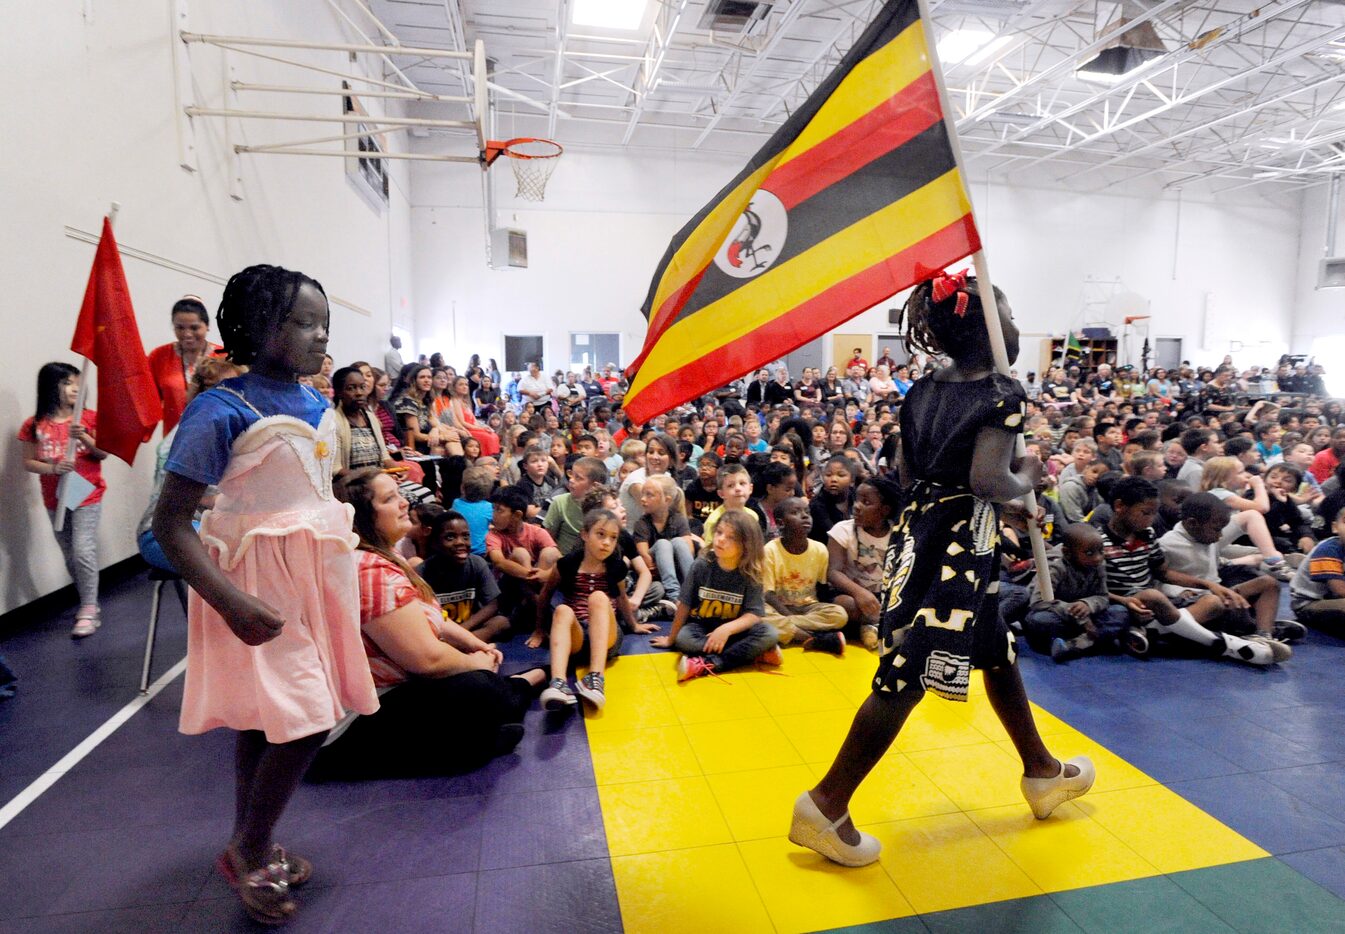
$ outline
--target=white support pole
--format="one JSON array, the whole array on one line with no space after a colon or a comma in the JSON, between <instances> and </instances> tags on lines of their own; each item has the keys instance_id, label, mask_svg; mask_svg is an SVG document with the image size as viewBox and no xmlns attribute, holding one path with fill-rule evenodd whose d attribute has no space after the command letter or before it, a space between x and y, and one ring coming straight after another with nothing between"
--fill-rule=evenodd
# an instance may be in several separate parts
<instances>
[{"instance_id":1,"label":"white support pole","mask_svg":"<svg viewBox=\"0 0 1345 934\"><path fill-rule=\"evenodd\" d=\"M250 47L221 45L221 48L264 60L338 78L348 82L372 85L392 91L408 93L403 85L367 76L344 72L304 62L265 53Z\"/></svg>"},{"instance_id":2,"label":"white support pole","mask_svg":"<svg viewBox=\"0 0 1345 934\"><path fill-rule=\"evenodd\" d=\"M235 109L190 107L186 111L189 116L222 117L227 118L277 120L301 122L333 122L374 126L445 128L472 128L476 126L475 121L372 116L359 114L291 114L261 111L248 111Z\"/></svg>"},{"instance_id":3,"label":"white support pole","mask_svg":"<svg viewBox=\"0 0 1345 934\"><path fill-rule=\"evenodd\" d=\"M478 155L446 155L415 153L357 152L347 150L332 150L301 148L278 149L274 148L243 146L235 146L235 151L239 153L258 154L321 156L348 158L465 163L475 164L480 162Z\"/></svg>"},{"instance_id":4,"label":"white support pole","mask_svg":"<svg viewBox=\"0 0 1345 934\"><path fill-rule=\"evenodd\" d=\"M972 255L984 319L996 371L1009 377L1010 367L997 303L984 248ZM922 26L933 73L935 77L945 124L956 163L964 185L967 180L965 165L955 124L950 117L952 113L932 31L928 0L918 0ZM1043 600L1050 601L1054 598L1048 567L1045 541L1036 520L1038 507L1034 490L1028 490L1021 499L1028 513L1028 528L1036 569L1037 585ZM1021 431L1016 440L1015 457L1022 458L1026 453L1025 440ZM975 209L969 202L970 214L975 225Z\"/></svg>"},{"instance_id":5,"label":"white support pole","mask_svg":"<svg viewBox=\"0 0 1345 934\"><path fill-rule=\"evenodd\" d=\"M275 143L257 144L248 144L245 151L253 153L263 153L268 151L290 149L334 142L345 142L365 138L371 135L366 129L343 134L307 138ZM398 129L391 129L379 132L381 136L402 131ZM356 152L352 157L357 157L365 154Z\"/></svg>"},{"instance_id":6,"label":"white support pole","mask_svg":"<svg viewBox=\"0 0 1345 934\"><path fill-rule=\"evenodd\" d=\"M434 58L445 58L470 60L473 53L440 49L351 43L324 43L299 40L228 36L195 33L183 31L180 36L184 42L215 45L283 48L364 53L384 55L392 54Z\"/></svg>"},{"instance_id":7,"label":"white support pole","mask_svg":"<svg viewBox=\"0 0 1345 934\"><path fill-rule=\"evenodd\" d=\"M484 157L489 139L494 129L489 124L490 114L488 84L488 65L483 40L477 39L474 44L472 56L474 89L473 95L479 153Z\"/></svg>"},{"instance_id":8,"label":"white support pole","mask_svg":"<svg viewBox=\"0 0 1345 934\"><path fill-rule=\"evenodd\" d=\"M197 162L193 122L185 115L185 107L195 106L195 95L192 79L189 46L178 38L187 23L186 0L174 0L169 37L171 46L174 74L175 126L179 164L181 168L193 173L197 171Z\"/></svg>"},{"instance_id":9,"label":"white support pole","mask_svg":"<svg viewBox=\"0 0 1345 934\"><path fill-rule=\"evenodd\" d=\"M71 421L71 434L68 441L64 460L73 462L76 456L78 442L73 433L73 427L82 424L82 417L86 402L89 379L93 371L93 365L86 356L81 367L79 390ZM55 531L59 532L63 530L67 510L61 495L62 490L71 474L65 474L58 482L57 495L58 503L53 523ZM106 216L110 226L114 226L120 207L119 201L111 204Z\"/></svg>"},{"instance_id":10,"label":"white support pole","mask_svg":"<svg viewBox=\"0 0 1345 934\"><path fill-rule=\"evenodd\" d=\"M470 103L475 99L467 96L451 96L431 94L426 92L361 90L359 91L335 88L318 88L284 85L257 84L235 80L232 84L233 90L241 92L266 92L330 96L357 96L363 98L370 98L445 103Z\"/></svg>"}]
</instances>

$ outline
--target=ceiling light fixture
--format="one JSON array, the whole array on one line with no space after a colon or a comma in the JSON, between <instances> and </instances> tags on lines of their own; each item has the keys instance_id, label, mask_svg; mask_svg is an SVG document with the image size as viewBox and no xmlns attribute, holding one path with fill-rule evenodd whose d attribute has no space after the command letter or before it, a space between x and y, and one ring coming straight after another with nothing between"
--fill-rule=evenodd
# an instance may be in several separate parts
<instances>
[{"instance_id":1,"label":"ceiling light fixture","mask_svg":"<svg viewBox=\"0 0 1345 934\"><path fill-rule=\"evenodd\" d=\"M969 28L960 28L945 34L938 42L938 56L942 65L952 65L965 64L969 66L976 66L987 60L1009 43L1014 38L1010 35L997 35L985 29Z\"/></svg>"},{"instance_id":2,"label":"ceiling light fixture","mask_svg":"<svg viewBox=\"0 0 1345 934\"><path fill-rule=\"evenodd\" d=\"M644 18L647 4L638 0L575 0L572 15L572 25L622 30L634 30L639 28Z\"/></svg>"}]
</instances>

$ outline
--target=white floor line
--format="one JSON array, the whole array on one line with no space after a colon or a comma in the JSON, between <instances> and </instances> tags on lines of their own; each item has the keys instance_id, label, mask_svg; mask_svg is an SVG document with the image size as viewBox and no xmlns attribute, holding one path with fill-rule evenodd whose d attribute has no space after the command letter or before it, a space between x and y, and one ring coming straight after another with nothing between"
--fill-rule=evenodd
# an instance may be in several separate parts
<instances>
[{"instance_id":1,"label":"white floor line","mask_svg":"<svg viewBox=\"0 0 1345 934\"><path fill-rule=\"evenodd\" d=\"M157 695L186 669L186 656L165 673L149 687L147 694L139 695L106 721L55 764L40 775L0 809L0 828L4 827L107 738Z\"/></svg>"}]
</instances>

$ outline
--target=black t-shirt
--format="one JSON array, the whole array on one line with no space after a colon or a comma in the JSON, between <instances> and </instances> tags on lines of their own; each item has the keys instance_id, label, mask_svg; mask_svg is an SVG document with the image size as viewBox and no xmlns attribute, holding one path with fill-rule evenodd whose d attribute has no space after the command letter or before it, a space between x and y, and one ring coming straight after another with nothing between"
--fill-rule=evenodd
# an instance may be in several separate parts
<instances>
[{"instance_id":1,"label":"black t-shirt","mask_svg":"<svg viewBox=\"0 0 1345 934\"><path fill-rule=\"evenodd\" d=\"M982 428L994 428L1017 434L1021 432L1026 396L1021 383L1007 376L992 374L981 379L969 382L943 382L929 376L916 381L907 395L899 416L904 458L911 471L912 479L928 481L951 487L967 488L970 484L970 470L977 435Z\"/></svg>"},{"instance_id":2,"label":"black t-shirt","mask_svg":"<svg viewBox=\"0 0 1345 934\"><path fill-rule=\"evenodd\" d=\"M721 503L717 489L705 490L698 477L684 487L684 493L689 519L696 529L703 528L704 522L709 516Z\"/></svg>"},{"instance_id":3,"label":"black t-shirt","mask_svg":"<svg viewBox=\"0 0 1345 934\"><path fill-rule=\"evenodd\" d=\"M427 559L420 574L433 590L449 621L462 624L484 605L499 600L500 590L493 573L484 558L474 554L469 555L466 562L459 564L447 555L437 554Z\"/></svg>"},{"instance_id":4,"label":"black t-shirt","mask_svg":"<svg viewBox=\"0 0 1345 934\"><path fill-rule=\"evenodd\" d=\"M793 403L793 385L789 382L782 384L777 380L771 380L766 386L764 393L766 404L775 405L788 402Z\"/></svg>"},{"instance_id":5,"label":"black t-shirt","mask_svg":"<svg viewBox=\"0 0 1345 934\"><path fill-rule=\"evenodd\" d=\"M1073 390L1066 382L1057 382L1048 380L1042 384L1042 393L1052 400L1059 401L1063 401L1069 398Z\"/></svg>"},{"instance_id":6,"label":"black t-shirt","mask_svg":"<svg viewBox=\"0 0 1345 934\"><path fill-rule=\"evenodd\" d=\"M853 501L854 488L853 484L839 501L824 490L819 491L810 502L810 512L812 519L812 527L809 534L810 539L826 544L828 540L828 531L838 522L850 517Z\"/></svg>"},{"instance_id":7,"label":"black t-shirt","mask_svg":"<svg viewBox=\"0 0 1345 934\"><path fill-rule=\"evenodd\" d=\"M692 618L712 623L734 620L747 612L761 616L764 612L764 597L761 583L750 579L739 570L725 571L711 558L700 558L694 563L690 574L681 591L681 602L690 608Z\"/></svg>"},{"instance_id":8,"label":"black t-shirt","mask_svg":"<svg viewBox=\"0 0 1345 934\"><path fill-rule=\"evenodd\" d=\"M631 561L639 555L635 545L635 540L628 530L622 529L619 536L617 550L627 561Z\"/></svg>"},{"instance_id":9,"label":"black t-shirt","mask_svg":"<svg viewBox=\"0 0 1345 934\"><path fill-rule=\"evenodd\" d=\"M656 542L662 540L670 540L691 534L687 518L679 513L670 512L667 520L661 531L655 528L653 521L647 514L643 516L636 522L633 532L633 536L636 542L642 542L651 546Z\"/></svg>"},{"instance_id":10,"label":"black t-shirt","mask_svg":"<svg viewBox=\"0 0 1345 934\"><path fill-rule=\"evenodd\" d=\"M1295 543L1302 537L1312 537L1310 525L1304 521L1298 507L1290 500L1281 501L1272 495L1269 497L1270 509L1265 515L1265 521L1272 536L1288 539Z\"/></svg>"},{"instance_id":11,"label":"black t-shirt","mask_svg":"<svg viewBox=\"0 0 1345 934\"><path fill-rule=\"evenodd\" d=\"M1201 411L1206 411L1211 404L1230 408L1234 407L1234 397L1230 388L1221 388L1214 384L1209 384L1202 392L1200 396Z\"/></svg>"},{"instance_id":12,"label":"black t-shirt","mask_svg":"<svg viewBox=\"0 0 1345 934\"><path fill-rule=\"evenodd\" d=\"M493 386L489 389L478 389L475 395L476 405L481 406L494 405L499 401L500 395L498 389Z\"/></svg>"}]
</instances>

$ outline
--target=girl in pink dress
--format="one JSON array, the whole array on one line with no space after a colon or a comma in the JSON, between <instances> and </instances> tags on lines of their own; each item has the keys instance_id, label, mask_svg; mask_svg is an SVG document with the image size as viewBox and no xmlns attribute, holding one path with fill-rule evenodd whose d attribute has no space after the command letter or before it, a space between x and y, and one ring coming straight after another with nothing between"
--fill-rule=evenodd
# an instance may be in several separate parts
<instances>
[{"instance_id":1,"label":"girl in pink dress","mask_svg":"<svg viewBox=\"0 0 1345 934\"><path fill-rule=\"evenodd\" d=\"M217 320L231 359L252 369L196 397L185 411L169 456L153 529L166 554L190 585L188 660L180 729L191 735L223 726L238 731L234 835L216 862L253 919L265 924L286 923L296 910L290 890L310 878L312 865L274 844L272 830L329 730L349 711L370 715L379 705L361 641L354 533L350 507L332 498L331 483L335 442L333 413L321 395L298 381L298 376L320 372L327 346L329 310L321 285L305 275L273 266L252 266L233 276L225 289ZM220 487L215 507L203 517L199 537L190 524L193 512L207 484Z\"/></svg>"}]
</instances>

